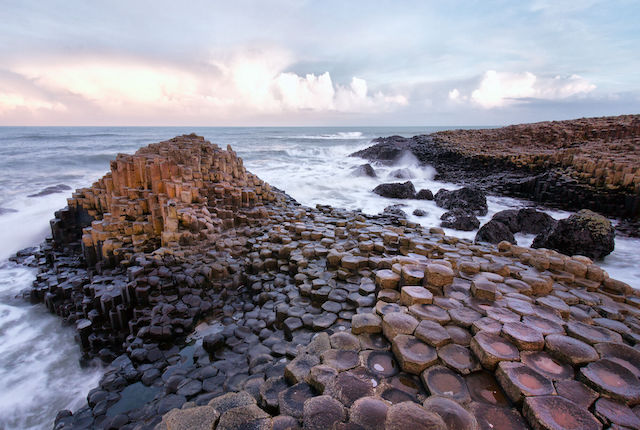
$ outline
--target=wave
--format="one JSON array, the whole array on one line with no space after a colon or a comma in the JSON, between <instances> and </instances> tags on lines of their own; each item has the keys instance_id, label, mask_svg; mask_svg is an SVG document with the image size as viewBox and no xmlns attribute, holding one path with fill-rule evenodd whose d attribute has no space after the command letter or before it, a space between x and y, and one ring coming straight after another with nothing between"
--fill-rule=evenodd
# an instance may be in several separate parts
<instances>
[{"instance_id":1,"label":"wave","mask_svg":"<svg viewBox=\"0 0 640 430\"><path fill-rule=\"evenodd\" d=\"M284 136L278 136L278 138L286 139L291 140L301 139L306 140L358 140L364 138L363 133L358 131L353 132L341 132L328 134L308 135Z\"/></svg>"}]
</instances>

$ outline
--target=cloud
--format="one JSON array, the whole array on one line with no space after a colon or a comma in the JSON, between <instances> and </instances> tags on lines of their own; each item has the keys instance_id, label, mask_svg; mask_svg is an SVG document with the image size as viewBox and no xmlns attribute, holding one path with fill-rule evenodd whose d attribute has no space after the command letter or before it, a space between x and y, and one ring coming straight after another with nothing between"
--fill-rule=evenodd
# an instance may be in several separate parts
<instances>
[{"instance_id":1,"label":"cloud","mask_svg":"<svg viewBox=\"0 0 640 430\"><path fill-rule=\"evenodd\" d=\"M195 116L199 118L225 118L252 115L273 115L306 111L360 113L388 112L408 103L404 95L369 91L367 81L354 76L348 84L334 83L329 73L299 75L285 70L294 62L288 52L272 49L238 51L231 55L219 55L198 67L183 65L167 64L127 58L73 58L48 62L43 60L11 66L11 72L30 82L42 94L50 95L50 99L30 99L20 94L4 94L0 75L0 111L10 111L20 108L61 110L67 108L72 111L88 104L97 109L114 115L141 114L151 117L158 113L174 112L182 117Z\"/></svg>"},{"instance_id":2,"label":"cloud","mask_svg":"<svg viewBox=\"0 0 640 430\"><path fill-rule=\"evenodd\" d=\"M471 92L470 99L477 104L484 108L490 108L501 107L531 99L557 100L573 96L586 94L594 90L596 86L580 76L575 74L567 77L557 76L551 78L539 77L529 72L517 73L498 72L491 70L483 74L478 87ZM451 100L461 99L460 95L455 88L448 94Z\"/></svg>"}]
</instances>

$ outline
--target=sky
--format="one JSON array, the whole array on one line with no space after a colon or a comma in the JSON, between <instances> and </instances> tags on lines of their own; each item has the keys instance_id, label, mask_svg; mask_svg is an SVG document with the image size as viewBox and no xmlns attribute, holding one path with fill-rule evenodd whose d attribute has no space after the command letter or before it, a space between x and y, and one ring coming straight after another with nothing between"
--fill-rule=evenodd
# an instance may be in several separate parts
<instances>
[{"instance_id":1,"label":"sky","mask_svg":"<svg viewBox=\"0 0 640 430\"><path fill-rule=\"evenodd\" d=\"M640 2L635 0L432 1L286 0L254 1L168 1L0 0L0 125L90 125L307 126L498 125L640 112Z\"/></svg>"}]
</instances>

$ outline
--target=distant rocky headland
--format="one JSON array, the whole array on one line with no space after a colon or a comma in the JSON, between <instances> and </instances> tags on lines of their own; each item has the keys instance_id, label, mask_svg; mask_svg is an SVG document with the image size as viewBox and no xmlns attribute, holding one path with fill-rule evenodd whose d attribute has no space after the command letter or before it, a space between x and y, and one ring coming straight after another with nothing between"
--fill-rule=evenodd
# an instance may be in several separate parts
<instances>
[{"instance_id":1,"label":"distant rocky headland","mask_svg":"<svg viewBox=\"0 0 640 430\"><path fill-rule=\"evenodd\" d=\"M591 209L604 215L626 220L618 227L623 233L637 236L640 213L640 115L625 115L613 117L591 118L517 125L493 129L444 131L410 138L395 136L377 139L372 147L352 154L372 161L391 162L404 151L411 151L422 163L436 167L439 179L478 187L485 192L529 199L537 203L568 210Z\"/></svg>"},{"instance_id":2,"label":"distant rocky headland","mask_svg":"<svg viewBox=\"0 0 640 430\"><path fill-rule=\"evenodd\" d=\"M409 221L392 208L377 216L325 206L305 207L247 171L231 148L224 150L192 134L148 146L111 162L111 171L90 187L77 190L51 223L52 237L39 249L21 251L14 259L40 269L29 297L76 327L79 344L87 355L110 363L98 387L89 392L86 406L76 411L61 411L55 419L55 429L356 429L587 429L640 428L640 292L613 278L584 255L566 255L547 248L531 249L503 241L495 244L448 237L439 226L428 228ZM600 207L637 217L639 172L615 145L636 143L627 153L637 155L637 141L615 127L638 129L638 117L541 124L486 131L459 131L405 139L388 137L360 155L390 160L407 147L422 161L436 165L441 176L470 182L486 190L540 187L540 200L555 192L580 192L586 201L608 195ZM612 148L605 161L583 156L570 144L562 150L544 149L546 142L570 142L558 128L583 137L596 137ZM461 198L467 211L487 211L476 193L430 195L450 206ZM583 212L585 231L597 236L606 227L594 213ZM529 213L510 218L517 228L533 228ZM492 143L484 154L464 143L468 138ZM508 136L521 136L522 153L508 149ZM622 204L612 196L629 196Z\"/></svg>"}]
</instances>

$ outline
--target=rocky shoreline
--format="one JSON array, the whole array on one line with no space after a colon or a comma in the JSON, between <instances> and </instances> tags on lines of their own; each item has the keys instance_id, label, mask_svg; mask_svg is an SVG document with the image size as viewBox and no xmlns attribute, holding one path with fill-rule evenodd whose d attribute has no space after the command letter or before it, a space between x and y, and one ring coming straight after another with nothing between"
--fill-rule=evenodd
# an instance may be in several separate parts
<instances>
[{"instance_id":1,"label":"rocky shoreline","mask_svg":"<svg viewBox=\"0 0 640 430\"><path fill-rule=\"evenodd\" d=\"M407 150L413 153L421 163L432 165L439 172L435 179L479 187L488 193L528 199L540 204L573 211L588 209L622 220L618 230L635 237L640 235L638 220L640 216L640 131L640 114L623 116L595 118L516 125L494 129L445 131L408 138L397 136L376 139L374 145L351 155L378 162L391 162Z\"/></svg>"},{"instance_id":2,"label":"rocky shoreline","mask_svg":"<svg viewBox=\"0 0 640 430\"><path fill-rule=\"evenodd\" d=\"M588 258L509 244L479 244L445 235L439 227L427 229L394 214L375 216L324 206L306 208L246 171L232 149L223 150L193 134L141 148L135 155L120 155L111 164L111 172L91 187L76 191L52 222L53 238L37 251L19 253L16 260L40 268L29 297L76 326L79 342L88 357L99 357L110 364L98 387L89 393L85 408L59 412L54 428L157 429L400 429L410 425L417 429L566 428L640 427L640 302L640 294L625 283L612 279Z\"/></svg>"}]
</instances>

